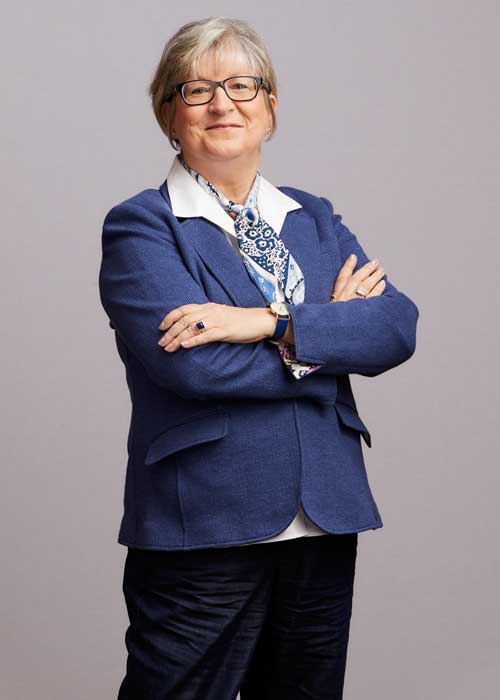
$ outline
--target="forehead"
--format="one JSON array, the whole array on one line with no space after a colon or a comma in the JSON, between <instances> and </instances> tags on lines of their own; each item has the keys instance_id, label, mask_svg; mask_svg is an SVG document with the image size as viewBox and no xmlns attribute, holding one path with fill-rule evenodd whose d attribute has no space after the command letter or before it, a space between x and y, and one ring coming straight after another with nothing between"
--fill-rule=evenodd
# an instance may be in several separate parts
<instances>
[{"instance_id":1,"label":"forehead","mask_svg":"<svg viewBox=\"0 0 500 700\"><path fill-rule=\"evenodd\" d=\"M233 44L218 48L218 50L210 49L202 54L192 62L190 73L193 79L210 79L214 80L223 79L230 76L235 75L255 74L255 62L240 46Z\"/></svg>"}]
</instances>

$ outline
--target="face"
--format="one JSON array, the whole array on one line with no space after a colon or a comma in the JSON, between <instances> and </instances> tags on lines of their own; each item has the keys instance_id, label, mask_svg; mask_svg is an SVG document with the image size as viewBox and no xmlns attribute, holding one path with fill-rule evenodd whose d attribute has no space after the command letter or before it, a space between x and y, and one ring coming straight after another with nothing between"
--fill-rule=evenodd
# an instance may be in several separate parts
<instances>
[{"instance_id":1,"label":"face","mask_svg":"<svg viewBox=\"0 0 500 700\"><path fill-rule=\"evenodd\" d=\"M272 118L265 101L265 90L261 87L253 100L240 102L231 100L219 85L211 102L201 105L186 105L180 95L176 94L176 112L173 124L174 136L180 143L183 156L188 164L217 162L221 166L223 161L258 159L261 144L269 127L272 127ZM221 80L236 75L257 75L240 54L227 55L216 65L212 54L199 66L198 75L192 75L190 79L202 79ZM275 111L277 104L276 97L270 93L271 108ZM231 127L213 128L218 123L236 125ZM162 109L168 109L170 103L165 103Z\"/></svg>"}]
</instances>

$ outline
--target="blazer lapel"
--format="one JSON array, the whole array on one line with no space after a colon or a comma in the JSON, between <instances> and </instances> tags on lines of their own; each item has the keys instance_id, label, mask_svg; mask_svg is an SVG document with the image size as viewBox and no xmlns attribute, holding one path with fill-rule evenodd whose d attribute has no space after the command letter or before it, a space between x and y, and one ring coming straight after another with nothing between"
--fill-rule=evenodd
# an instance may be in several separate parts
<instances>
[{"instance_id":1,"label":"blazer lapel","mask_svg":"<svg viewBox=\"0 0 500 700\"><path fill-rule=\"evenodd\" d=\"M303 209L287 214L282 230L280 234L285 245L293 256L301 269L305 282L305 288L304 303L320 303L324 301L328 301L329 297L324 299L325 280L322 274L322 258L315 220L310 214Z\"/></svg>"},{"instance_id":2,"label":"blazer lapel","mask_svg":"<svg viewBox=\"0 0 500 700\"><path fill-rule=\"evenodd\" d=\"M265 306L264 299L249 277L247 272L237 252L225 237L223 232L218 228L223 222L217 224L201 215L197 216L191 216L180 223L182 235L182 244L190 246L194 248L210 272L218 281L236 306L247 308ZM172 209L167 182L166 179L159 188L168 205ZM223 214L232 221L231 217L215 202L214 203ZM183 218L177 213L177 218Z\"/></svg>"},{"instance_id":3,"label":"blazer lapel","mask_svg":"<svg viewBox=\"0 0 500 700\"><path fill-rule=\"evenodd\" d=\"M186 237L197 252L210 272L218 281L236 306L249 308L265 306L265 300L250 278L242 261L237 252L228 241L223 234L211 220L187 219L183 224L182 230Z\"/></svg>"}]
</instances>

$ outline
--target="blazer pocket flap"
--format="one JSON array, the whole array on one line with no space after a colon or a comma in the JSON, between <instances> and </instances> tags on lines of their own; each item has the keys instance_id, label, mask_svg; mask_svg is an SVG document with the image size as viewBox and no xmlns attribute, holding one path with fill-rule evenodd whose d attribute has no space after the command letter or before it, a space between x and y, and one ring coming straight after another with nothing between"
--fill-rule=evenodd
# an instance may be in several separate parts
<instances>
[{"instance_id":1,"label":"blazer pocket flap","mask_svg":"<svg viewBox=\"0 0 500 700\"><path fill-rule=\"evenodd\" d=\"M149 448L146 457L145 464L150 465L178 451L201 443L213 441L222 438L227 434L229 417L227 412L222 410L215 410L208 413L194 415L182 423L169 428L154 439Z\"/></svg>"},{"instance_id":2,"label":"blazer pocket flap","mask_svg":"<svg viewBox=\"0 0 500 700\"><path fill-rule=\"evenodd\" d=\"M335 405L338 415L344 425L360 432L364 440L368 447L371 447L371 436L369 431L359 416L356 410L344 403L336 402Z\"/></svg>"}]
</instances>

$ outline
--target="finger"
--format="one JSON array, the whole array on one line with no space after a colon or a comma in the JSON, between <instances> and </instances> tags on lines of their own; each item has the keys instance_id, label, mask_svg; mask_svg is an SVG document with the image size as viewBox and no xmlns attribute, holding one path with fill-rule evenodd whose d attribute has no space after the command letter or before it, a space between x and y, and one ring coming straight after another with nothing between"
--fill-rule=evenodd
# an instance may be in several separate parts
<instances>
[{"instance_id":1,"label":"finger","mask_svg":"<svg viewBox=\"0 0 500 700\"><path fill-rule=\"evenodd\" d=\"M362 266L355 272L353 276L359 281L363 281L377 269L379 265L379 260L376 258L370 261L369 261Z\"/></svg>"},{"instance_id":2,"label":"finger","mask_svg":"<svg viewBox=\"0 0 500 700\"><path fill-rule=\"evenodd\" d=\"M183 315L171 325L168 331L162 336L158 342L158 344L165 347L168 344L175 340L186 331L190 323L189 318L185 315Z\"/></svg>"},{"instance_id":3,"label":"finger","mask_svg":"<svg viewBox=\"0 0 500 700\"><path fill-rule=\"evenodd\" d=\"M376 286L379 282L384 277L385 273L384 269L381 267L376 270L368 277L363 281L361 285L368 297L370 293Z\"/></svg>"},{"instance_id":4,"label":"finger","mask_svg":"<svg viewBox=\"0 0 500 700\"><path fill-rule=\"evenodd\" d=\"M380 280L374 287L367 296L367 298L370 297L378 296L382 294L383 294L386 285L385 280Z\"/></svg>"},{"instance_id":5,"label":"finger","mask_svg":"<svg viewBox=\"0 0 500 700\"><path fill-rule=\"evenodd\" d=\"M165 347L163 348L170 352L179 349L182 345L185 347L191 347L191 340L202 334L208 333L206 329L199 329L196 324L200 322L206 323L207 309L203 318L200 318L199 306L208 306L206 305L198 305L198 310L192 313L185 315L172 325L168 332L160 339L159 344ZM211 330L212 332L207 339L207 343L216 340L224 340L224 336L220 327L213 326ZM189 341L186 346L183 345L184 341ZM211 320L211 323L215 322Z\"/></svg>"},{"instance_id":6,"label":"finger","mask_svg":"<svg viewBox=\"0 0 500 700\"><path fill-rule=\"evenodd\" d=\"M384 293L385 287L385 280L380 280L374 287L369 294L366 295L366 298L371 297L378 297L382 294Z\"/></svg>"},{"instance_id":7,"label":"finger","mask_svg":"<svg viewBox=\"0 0 500 700\"><path fill-rule=\"evenodd\" d=\"M186 326L182 331L170 341L164 345L164 350L170 352L178 350L183 342L188 340L192 337L199 333L204 332L203 329L196 328L195 323L191 323Z\"/></svg>"},{"instance_id":8,"label":"finger","mask_svg":"<svg viewBox=\"0 0 500 700\"><path fill-rule=\"evenodd\" d=\"M352 270L355 266L357 261L357 256L353 253L348 256L342 267L349 268Z\"/></svg>"},{"instance_id":9,"label":"finger","mask_svg":"<svg viewBox=\"0 0 500 700\"><path fill-rule=\"evenodd\" d=\"M168 313L163 319L159 325L159 329L163 330L167 330L170 326L181 318L184 314L184 306L175 308Z\"/></svg>"},{"instance_id":10,"label":"finger","mask_svg":"<svg viewBox=\"0 0 500 700\"><path fill-rule=\"evenodd\" d=\"M373 285L370 284L369 278L371 274L376 271L380 261L376 258L366 263L354 273L348 282L344 291L349 293L351 295L359 288L363 289L367 293L370 291Z\"/></svg>"},{"instance_id":11,"label":"finger","mask_svg":"<svg viewBox=\"0 0 500 700\"><path fill-rule=\"evenodd\" d=\"M171 325L177 321L184 315L194 312L199 312L201 308L210 305L208 304L188 304L177 307L169 312L163 319L159 325L160 330L167 330Z\"/></svg>"},{"instance_id":12,"label":"finger","mask_svg":"<svg viewBox=\"0 0 500 700\"><path fill-rule=\"evenodd\" d=\"M357 258L355 254L351 254L344 263L339 272L336 278L334 286L333 293L336 297L339 297L346 284L351 277L354 268L357 262Z\"/></svg>"},{"instance_id":13,"label":"finger","mask_svg":"<svg viewBox=\"0 0 500 700\"><path fill-rule=\"evenodd\" d=\"M186 337L185 332L188 327L197 323L201 317L205 318L212 309L208 307L220 306L212 302L204 304L190 304L184 305L173 310L165 318L170 317L170 326L167 333L166 332L157 343L164 346L176 339Z\"/></svg>"},{"instance_id":14,"label":"finger","mask_svg":"<svg viewBox=\"0 0 500 700\"><path fill-rule=\"evenodd\" d=\"M181 341L181 346L185 348L193 347L205 344L222 339L221 330L217 328L211 328L213 329L204 330L189 337Z\"/></svg>"}]
</instances>

